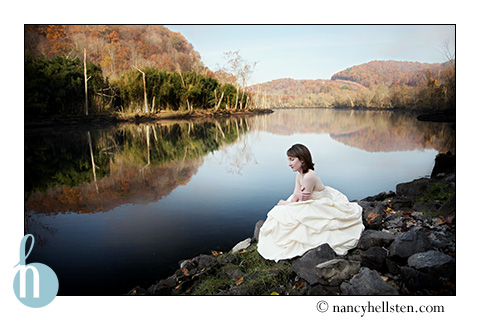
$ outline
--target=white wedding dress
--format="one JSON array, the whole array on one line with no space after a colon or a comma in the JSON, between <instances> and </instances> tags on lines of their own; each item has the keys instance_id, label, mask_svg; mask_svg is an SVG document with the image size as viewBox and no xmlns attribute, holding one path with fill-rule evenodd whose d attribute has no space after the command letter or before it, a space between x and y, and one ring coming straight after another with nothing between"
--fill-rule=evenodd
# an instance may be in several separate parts
<instances>
[{"instance_id":1,"label":"white wedding dress","mask_svg":"<svg viewBox=\"0 0 480 320\"><path fill-rule=\"evenodd\" d=\"M356 203L348 201L347 197L337 190L327 186L323 191L313 191L310 200L290 203L286 205L278 205L271 209L264 224L260 230L257 251L266 259L278 261L284 259L288 259L302 255L307 251L327 242L338 255L343 255L356 246L364 227L362 221L362 208Z\"/></svg>"}]
</instances>

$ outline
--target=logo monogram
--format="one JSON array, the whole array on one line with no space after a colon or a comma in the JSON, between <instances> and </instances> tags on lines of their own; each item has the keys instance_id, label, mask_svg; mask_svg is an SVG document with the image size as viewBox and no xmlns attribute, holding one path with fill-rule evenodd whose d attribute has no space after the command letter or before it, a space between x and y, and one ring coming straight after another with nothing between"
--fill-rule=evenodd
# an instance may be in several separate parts
<instances>
[{"instance_id":1,"label":"logo monogram","mask_svg":"<svg viewBox=\"0 0 480 320\"><path fill-rule=\"evenodd\" d=\"M40 263L36 263L26 264L26 259L30 254L34 245L34 238L32 234L28 234L23 237L20 246L20 262L16 265L19 269L15 276L13 285L15 294L18 300L25 305L34 308L39 308L48 305L57 295L59 286L58 279L54 271L49 267ZM25 255L25 247L29 238L31 238L31 244L28 253Z\"/></svg>"}]
</instances>

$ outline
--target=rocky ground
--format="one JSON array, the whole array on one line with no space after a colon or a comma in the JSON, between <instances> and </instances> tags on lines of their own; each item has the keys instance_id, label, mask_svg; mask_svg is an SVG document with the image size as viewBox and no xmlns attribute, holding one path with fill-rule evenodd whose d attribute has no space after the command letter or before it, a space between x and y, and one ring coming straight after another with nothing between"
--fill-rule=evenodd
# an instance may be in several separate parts
<instances>
[{"instance_id":1,"label":"rocky ground","mask_svg":"<svg viewBox=\"0 0 480 320\"><path fill-rule=\"evenodd\" d=\"M179 262L179 269L171 276L147 288L136 287L130 291L129 295L333 295L455 295L456 271L456 253L455 155L438 155L430 178L424 178L396 185L396 192L383 193L357 201L362 206L365 229L356 247L344 256L337 256L327 243L307 252L303 256L277 263L263 259L256 250L258 233L263 221L257 222L253 237L240 242L229 253L213 252Z\"/></svg>"}]
</instances>

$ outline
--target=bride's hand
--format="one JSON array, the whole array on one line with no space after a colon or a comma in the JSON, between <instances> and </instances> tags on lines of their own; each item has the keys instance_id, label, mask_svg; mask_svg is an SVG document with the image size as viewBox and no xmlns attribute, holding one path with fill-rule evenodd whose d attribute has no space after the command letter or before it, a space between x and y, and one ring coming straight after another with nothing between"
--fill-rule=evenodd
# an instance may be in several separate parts
<instances>
[{"instance_id":1,"label":"bride's hand","mask_svg":"<svg viewBox=\"0 0 480 320\"><path fill-rule=\"evenodd\" d=\"M303 201L309 200L311 196L311 192L304 192L305 188L304 186L301 190L301 194L300 199Z\"/></svg>"},{"instance_id":2,"label":"bride's hand","mask_svg":"<svg viewBox=\"0 0 480 320\"><path fill-rule=\"evenodd\" d=\"M278 205L284 205L288 204L288 202L284 200L280 200L277 204Z\"/></svg>"}]
</instances>

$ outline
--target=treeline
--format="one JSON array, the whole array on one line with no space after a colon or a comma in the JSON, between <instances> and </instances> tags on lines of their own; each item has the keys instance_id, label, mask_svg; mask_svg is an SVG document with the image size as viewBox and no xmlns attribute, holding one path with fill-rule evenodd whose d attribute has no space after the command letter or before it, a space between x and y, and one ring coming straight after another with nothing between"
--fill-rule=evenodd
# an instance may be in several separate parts
<instances>
[{"instance_id":1,"label":"treeline","mask_svg":"<svg viewBox=\"0 0 480 320\"><path fill-rule=\"evenodd\" d=\"M83 63L79 58L72 59L62 56L56 56L51 59L45 58L33 58L29 53L25 53L24 62L24 93L25 113L27 116L40 114L73 114L82 112L85 100L84 75L84 68ZM87 73L90 78L88 82L88 91L93 92L100 93L109 86L104 80L101 68L91 63L87 63ZM89 103L97 109L102 109L101 95L97 94L89 95Z\"/></svg>"},{"instance_id":2,"label":"treeline","mask_svg":"<svg viewBox=\"0 0 480 320\"><path fill-rule=\"evenodd\" d=\"M160 110L177 110L184 109L188 110L201 109L241 109L247 107L251 99L250 95L242 91L237 92L237 88L233 85L229 83L222 84L216 79L212 77L188 71L183 73L171 72L159 69L149 67L142 70L133 70L125 72L111 84L112 90L116 96L113 102L113 109L121 111L131 111L138 112L140 108L145 108L145 93L148 112L156 112ZM144 91L143 78L142 71L145 75L146 91Z\"/></svg>"},{"instance_id":3,"label":"treeline","mask_svg":"<svg viewBox=\"0 0 480 320\"><path fill-rule=\"evenodd\" d=\"M330 80L346 80L355 82L367 87L379 85L393 86L398 85L416 86L425 85L426 81L425 74L427 71L433 74L441 73L447 64L433 63L425 63L405 61L375 61L377 60L348 68L333 75Z\"/></svg>"},{"instance_id":4,"label":"treeline","mask_svg":"<svg viewBox=\"0 0 480 320\"><path fill-rule=\"evenodd\" d=\"M213 108L217 109L239 109L250 107L253 96L229 83L221 83L210 75L205 75L189 71L185 72L173 72L151 67L129 70L112 80L103 78L101 67L92 63L87 63L89 113L110 112L157 112L161 110L188 110ZM73 59L63 56L55 56L51 58L34 58L26 52L25 57L25 112L27 116L57 114L84 114L85 95L83 62L78 58Z\"/></svg>"},{"instance_id":5,"label":"treeline","mask_svg":"<svg viewBox=\"0 0 480 320\"><path fill-rule=\"evenodd\" d=\"M405 83L393 85L380 84L367 87L345 82L342 86L338 80L325 80L313 82L316 86L312 85L312 80L302 83L298 81L293 82L288 78L285 85L277 84L273 90L269 90L272 86L267 83L250 87L251 91L257 94L257 99L264 99L266 107L321 107L330 108L334 107L341 108L379 108L384 109L391 108L412 109L455 110L455 60L451 60L443 65L441 69L434 72L430 70L424 70L421 83L412 87Z\"/></svg>"}]
</instances>

